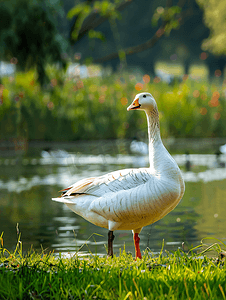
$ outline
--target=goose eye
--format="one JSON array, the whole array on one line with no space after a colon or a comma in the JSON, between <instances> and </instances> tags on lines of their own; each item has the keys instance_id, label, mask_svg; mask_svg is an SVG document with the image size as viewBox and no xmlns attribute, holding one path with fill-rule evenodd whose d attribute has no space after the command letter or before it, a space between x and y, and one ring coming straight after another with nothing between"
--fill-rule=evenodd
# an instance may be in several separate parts
<instances>
[{"instance_id":1,"label":"goose eye","mask_svg":"<svg viewBox=\"0 0 226 300\"><path fill-rule=\"evenodd\" d=\"M146 98L146 95L143 95L143 98Z\"/></svg>"}]
</instances>

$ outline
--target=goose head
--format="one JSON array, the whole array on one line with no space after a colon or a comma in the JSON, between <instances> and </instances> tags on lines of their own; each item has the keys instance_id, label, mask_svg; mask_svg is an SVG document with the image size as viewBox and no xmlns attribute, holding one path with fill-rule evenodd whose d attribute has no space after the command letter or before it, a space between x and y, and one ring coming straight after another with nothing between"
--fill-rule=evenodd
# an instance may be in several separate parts
<instances>
[{"instance_id":1,"label":"goose head","mask_svg":"<svg viewBox=\"0 0 226 300\"><path fill-rule=\"evenodd\" d=\"M127 109L127 111L132 110L139 110L152 111L153 109L157 109L157 105L154 98L153 97L150 93L144 92L143 93L137 94L134 99L132 103Z\"/></svg>"}]
</instances>

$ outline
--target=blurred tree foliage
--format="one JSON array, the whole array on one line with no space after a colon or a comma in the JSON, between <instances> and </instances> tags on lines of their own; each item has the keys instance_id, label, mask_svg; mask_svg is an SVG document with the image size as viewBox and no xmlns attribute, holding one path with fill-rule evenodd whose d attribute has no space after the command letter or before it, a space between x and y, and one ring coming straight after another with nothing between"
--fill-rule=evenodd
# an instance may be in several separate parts
<instances>
[{"instance_id":1,"label":"blurred tree foliage","mask_svg":"<svg viewBox=\"0 0 226 300\"><path fill-rule=\"evenodd\" d=\"M199 5L201 6L204 11L204 19L205 23L210 29L210 34L208 38L203 41L203 49L211 52L218 55L226 55L226 1L224 0L196 0Z\"/></svg>"},{"instance_id":2,"label":"blurred tree foliage","mask_svg":"<svg viewBox=\"0 0 226 300\"><path fill-rule=\"evenodd\" d=\"M38 76L38 80L42 86L49 81L46 75L45 66L47 62L60 62L63 67L64 61L62 54L67 50L67 42L58 32L56 28L56 14L60 14L61 10L60 1L56 0L47 1L41 0L1 0L0 5L0 60L6 59L17 65L18 69L24 71L34 67L36 67Z\"/></svg>"},{"instance_id":3,"label":"blurred tree foliage","mask_svg":"<svg viewBox=\"0 0 226 300\"><path fill-rule=\"evenodd\" d=\"M0 139L6 139L10 137L21 137L31 140L48 140L61 141L128 138L141 135L147 138L147 126L144 112L127 113L126 108L137 93L151 90L157 102L160 113L160 124L162 137L222 137L226 135L226 103L225 98L226 86L218 87L214 84L185 79L181 82L170 86L162 81L157 77L152 80L147 74L139 79L132 75L128 74L99 77L73 80L64 80L64 84L59 84L60 79L58 70L48 66L47 71L51 79L52 91L43 91L35 78L35 73L31 71L27 73L18 73L14 79L4 78L0 90Z\"/></svg>"},{"instance_id":4,"label":"blurred tree foliage","mask_svg":"<svg viewBox=\"0 0 226 300\"><path fill-rule=\"evenodd\" d=\"M185 0L181 1L173 0L154 0L148 2L144 0L131 0L105 1L87 0L82 1L72 9L70 0L64 0L64 8L70 18L68 21L70 34L70 41L74 52L79 53L81 58L80 63L90 60L94 63L99 63L105 66L109 66L115 71L124 66L129 70L136 68L153 75L156 74L156 62L163 61L167 61L170 63L178 62L184 66L184 73L188 74L191 65L195 63L204 64L208 66L210 78L214 78L216 69L220 71L223 75L225 57L217 57L209 53L202 53L201 45L203 40L209 36L209 30L203 23L203 12L195 0Z\"/></svg>"},{"instance_id":5,"label":"blurred tree foliage","mask_svg":"<svg viewBox=\"0 0 226 300\"><path fill-rule=\"evenodd\" d=\"M70 34L70 40L71 44L79 42L86 34L91 38L98 38L103 41L107 38L102 31L97 31L94 29L107 20L109 21L116 45L117 51L107 55L103 55L103 56L93 60L96 63L102 63L117 58L119 58L121 62L125 61L126 55L130 55L141 52L153 47L160 38L165 35L169 36L171 30L180 28L180 21L182 17L181 13L181 7L177 5L173 5L173 0L165 0L165 7L160 6L153 12L153 16L150 17L153 26L158 26L158 28L153 34L147 31L146 37L146 41L131 47L121 47L120 42L119 34L117 31L117 27L116 20L121 19L120 11L124 9L134 1L132 0L115 0L111 1L107 0L103 1L88 0L78 4L68 12L68 16L70 19L74 18L73 26L72 26ZM129 39L133 39L131 35Z\"/></svg>"}]
</instances>

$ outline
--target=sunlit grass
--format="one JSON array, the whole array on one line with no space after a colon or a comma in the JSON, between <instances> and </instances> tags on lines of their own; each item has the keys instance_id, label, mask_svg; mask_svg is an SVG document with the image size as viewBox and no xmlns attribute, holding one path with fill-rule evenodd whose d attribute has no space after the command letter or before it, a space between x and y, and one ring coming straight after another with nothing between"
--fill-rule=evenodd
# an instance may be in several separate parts
<instances>
[{"instance_id":1,"label":"sunlit grass","mask_svg":"<svg viewBox=\"0 0 226 300\"><path fill-rule=\"evenodd\" d=\"M167 74L177 77L181 77L185 74L185 70L183 65L179 63L173 63L157 62L154 69L159 70ZM209 73L208 67L204 64L192 64L189 69L188 74L189 75L191 79L198 80L196 79L206 80L208 79Z\"/></svg>"},{"instance_id":2,"label":"sunlit grass","mask_svg":"<svg viewBox=\"0 0 226 300\"><path fill-rule=\"evenodd\" d=\"M157 62L155 66L156 71L157 70L161 70L161 71L174 76L182 76L184 73L184 68L182 64L178 63L169 63L161 62Z\"/></svg>"},{"instance_id":3,"label":"sunlit grass","mask_svg":"<svg viewBox=\"0 0 226 300\"><path fill-rule=\"evenodd\" d=\"M192 79L200 79L207 80L209 75L209 72L207 66L203 64L199 64L201 65L191 65L191 67L189 69L189 75L190 75Z\"/></svg>"},{"instance_id":4,"label":"sunlit grass","mask_svg":"<svg viewBox=\"0 0 226 300\"><path fill-rule=\"evenodd\" d=\"M3 248L3 243L0 252L0 291L1 299L122 299L226 299L226 268L224 262L222 248L226 246L218 240L217 242L207 247L206 245L199 255L193 251L185 252L180 249L171 253L162 250L158 256L155 256L147 249L143 256L142 260L135 261L131 254L122 251L118 257L110 258L93 255L81 258L76 254L70 258L66 258L62 255L57 256L52 253L45 254L43 251L39 253L32 251L26 254L22 254L22 244L18 242L16 250L12 253ZM218 257L214 258L206 256L207 250L214 249Z\"/></svg>"}]
</instances>

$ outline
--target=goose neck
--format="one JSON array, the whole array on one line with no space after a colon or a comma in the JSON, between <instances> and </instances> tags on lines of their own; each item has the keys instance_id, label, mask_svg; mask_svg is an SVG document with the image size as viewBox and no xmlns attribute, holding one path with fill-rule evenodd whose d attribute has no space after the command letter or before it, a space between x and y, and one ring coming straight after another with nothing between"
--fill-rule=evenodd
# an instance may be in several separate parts
<instances>
[{"instance_id":1,"label":"goose neck","mask_svg":"<svg viewBox=\"0 0 226 300\"><path fill-rule=\"evenodd\" d=\"M149 144L155 144L161 142L160 130L159 119L158 110L156 109L157 110L147 111L146 114L147 116L148 130Z\"/></svg>"},{"instance_id":2,"label":"goose neck","mask_svg":"<svg viewBox=\"0 0 226 300\"><path fill-rule=\"evenodd\" d=\"M163 154L165 151L165 147L163 146L160 134L160 130L159 119L158 110L156 109L153 110L149 112L146 112L147 118L148 127L149 145L149 155L150 167L155 169L156 171L160 171L160 167L162 159L161 159Z\"/></svg>"}]
</instances>

